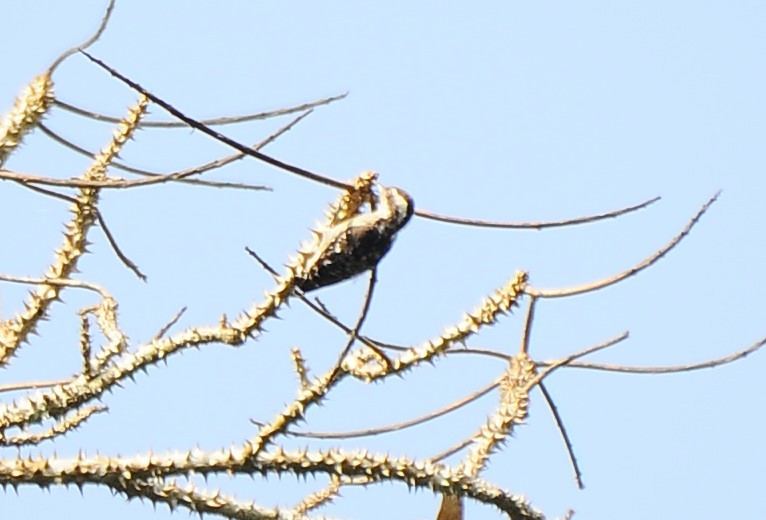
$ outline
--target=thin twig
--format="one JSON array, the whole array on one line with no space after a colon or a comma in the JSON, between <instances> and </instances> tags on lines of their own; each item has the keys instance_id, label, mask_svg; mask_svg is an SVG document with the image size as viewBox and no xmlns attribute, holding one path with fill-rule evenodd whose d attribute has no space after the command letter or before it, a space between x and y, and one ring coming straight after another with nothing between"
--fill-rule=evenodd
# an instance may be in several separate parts
<instances>
[{"instance_id":1,"label":"thin twig","mask_svg":"<svg viewBox=\"0 0 766 520\"><path fill-rule=\"evenodd\" d=\"M257 120L263 120L306 111L341 100L347 97L349 93L344 93L289 107L257 113L237 116L226 116L200 120L200 123L209 126L215 126L246 122ZM114 123L119 123L121 119L113 116L109 116L85 110L57 99L53 103L58 107L76 114L100 121ZM142 121L138 126L145 128L180 128L188 126L185 121Z\"/></svg>"},{"instance_id":2,"label":"thin twig","mask_svg":"<svg viewBox=\"0 0 766 520\"><path fill-rule=\"evenodd\" d=\"M473 443L473 439L469 438L461 441L457 443L453 446L447 449L432 456L429 460L436 462L441 461L457 453Z\"/></svg>"},{"instance_id":3,"label":"thin twig","mask_svg":"<svg viewBox=\"0 0 766 520\"><path fill-rule=\"evenodd\" d=\"M548 221L514 222L464 218L443 215L423 210L416 211L417 215L430 220L454 224L477 227L488 228L538 230L550 228L570 226L590 223L622 216L645 208L661 199L661 197L657 196L637 204L599 214L572 218L568 219Z\"/></svg>"},{"instance_id":4,"label":"thin twig","mask_svg":"<svg viewBox=\"0 0 766 520\"><path fill-rule=\"evenodd\" d=\"M566 368L572 368L644 375L668 374L714 368L740 360L761 349L766 343L766 336L748 347L728 355L695 363L664 366L635 366L588 362L584 361L574 361L568 364ZM470 347L462 349L448 351L445 355L449 356L460 355L477 355L496 358L507 363L513 356L500 351ZM536 361L536 365L540 367L550 366L556 361ZM376 340L376 345L386 347L385 343Z\"/></svg>"},{"instance_id":5,"label":"thin twig","mask_svg":"<svg viewBox=\"0 0 766 520\"><path fill-rule=\"evenodd\" d=\"M541 380L539 385L545 400L554 417L557 426L564 440L567 451L574 471L577 484L580 489L584 488L579 467L568 435L557 409L549 393ZM528 354L535 309L537 301L537 297L531 296L530 302L522 334L521 353Z\"/></svg>"},{"instance_id":6,"label":"thin twig","mask_svg":"<svg viewBox=\"0 0 766 520\"><path fill-rule=\"evenodd\" d=\"M77 199L71 196L50 190L31 184L29 184L22 180L15 180L13 181L25 188L41 194L62 200L75 204L77 203ZM3 170L0 170L0 177L2 174Z\"/></svg>"},{"instance_id":7,"label":"thin twig","mask_svg":"<svg viewBox=\"0 0 766 520\"><path fill-rule=\"evenodd\" d=\"M352 189L351 185L322 174L316 173L285 162L268 155L250 149L233 139L208 127L200 121L188 116L165 101L148 91L138 83L131 80L103 62L83 50L82 52L87 58L101 67L113 76L145 96L191 127L239 151L280 169L328 186L344 189ZM418 209L415 214L425 218L458 224L482 227L509 228L514 229L538 229L593 222L599 220L616 217L627 213L641 209L657 201L660 197L656 197L640 204L594 216L588 216L565 220L547 222L525 223L502 222L455 218L441 215Z\"/></svg>"},{"instance_id":8,"label":"thin twig","mask_svg":"<svg viewBox=\"0 0 766 520\"><path fill-rule=\"evenodd\" d=\"M540 373L527 384L528 390L540 384L544 378L548 376L554 371L570 363L579 358L600 350L607 348L628 338L628 333L626 332L599 344L584 349L562 359L550 363L545 370ZM460 441L453 446L433 456L430 460L439 461L444 459L458 452L464 448L472 444L473 440L469 438ZM493 388L499 384L502 376L493 383Z\"/></svg>"},{"instance_id":9,"label":"thin twig","mask_svg":"<svg viewBox=\"0 0 766 520\"><path fill-rule=\"evenodd\" d=\"M350 350L353 346L357 338L363 324L367 317L370 307L377 277L377 268L370 269L370 275L363 305L356 323L353 329L349 334L348 340L344 348L339 355L328 381L332 383L341 370L343 361ZM381 359L390 367L390 361L378 348L372 348Z\"/></svg>"},{"instance_id":10,"label":"thin twig","mask_svg":"<svg viewBox=\"0 0 766 520\"><path fill-rule=\"evenodd\" d=\"M147 278L140 270L136 264L132 261L123 253L106 223L105 219L103 217L100 209L94 213L106 237L108 242L122 263L132 271L138 278L144 282L148 281Z\"/></svg>"},{"instance_id":11,"label":"thin twig","mask_svg":"<svg viewBox=\"0 0 766 520\"><path fill-rule=\"evenodd\" d=\"M537 301L536 296L530 297L530 301L525 322L524 329L523 327L521 346L520 352L524 354L528 354L529 350L529 346L531 335L531 331L534 318L534 313Z\"/></svg>"},{"instance_id":12,"label":"thin twig","mask_svg":"<svg viewBox=\"0 0 766 520\"><path fill-rule=\"evenodd\" d=\"M332 313L326 307L319 299L315 302L308 298L300 289L296 288L293 294L318 314L347 334L351 334L353 329L342 322ZM246 246L244 250L252 257L268 272L275 277L279 276L278 272L271 267L268 263L253 250ZM378 342L361 335L356 335L358 340L377 353L381 347L390 348L388 344ZM406 349L406 347L393 346L397 348Z\"/></svg>"},{"instance_id":13,"label":"thin twig","mask_svg":"<svg viewBox=\"0 0 766 520\"><path fill-rule=\"evenodd\" d=\"M530 295L543 298L556 298L577 295L598 290L620 282L651 266L662 258L684 239L690 232L709 208L717 199L721 192L719 191L705 203L679 234L678 234L664 247L648 258L625 271L611 277L597 281L592 283L564 289L540 289L527 286L526 293Z\"/></svg>"},{"instance_id":14,"label":"thin twig","mask_svg":"<svg viewBox=\"0 0 766 520\"><path fill-rule=\"evenodd\" d=\"M272 188L267 186L251 185L239 183L190 178L173 179L175 182L219 188L226 188L259 191L272 191ZM93 157L93 153L77 145L58 134L42 123L38 123L38 128L49 137L60 144L82 155L89 157ZM127 165L115 160L111 162L111 167L127 172L148 177L165 177L170 174L164 174L134 167ZM22 181L23 186L31 188L32 184L24 184ZM113 186L97 186L109 188Z\"/></svg>"},{"instance_id":15,"label":"thin twig","mask_svg":"<svg viewBox=\"0 0 766 520\"><path fill-rule=\"evenodd\" d=\"M565 366L567 366L577 359L589 355L598 351L603 350L628 339L629 335L627 331L610 339L603 342L581 350L554 362L548 365L533 379L527 384L530 388L535 386L546 378L553 372Z\"/></svg>"},{"instance_id":16,"label":"thin twig","mask_svg":"<svg viewBox=\"0 0 766 520\"><path fill-rule=\"evenodd\" d=\"M437 410L409 420L380 427L342 432L333 433L329 432L311 432L303 431L299 432L289 431L286 433L298 437L320 439L324 440L357 438L372 436L399 431L428 422L448 414L469 404L477 400L486 395L498 386L500 382L499 378L481 389L446 406ZM264 424L251 418L251 423L261 426Z\"/></svg>"},{"instance_id":17,"label":"thin twig","mask_svg":"<svg viewBox=\"0 0 766 520\"><path fill-rule=\"evenodd\" d=\"M104 298L112 298L105 289L98 285L93 283L83 281L68 279L44 278L38 278L18 276L12 276L0 274L0 281L22 284L41 285L53 285L69 287L80 288L96 292Z\"/></svg>"},{"instance_id":18,"label":"thin twig","mask_svg":"<svg viewBox=\"0 0 766 520\"><path fill-rule=\"evenodd\" d=\"M584 489L584 484L582 478L582 474L576 458L571 440L563 423L563 421L553 400L549 392L543 382L540 382L539 387L552 413L558 429L561 434L575 475L575 479L579 489Z\"/></svg>"},{"instance_id":19,"label":"thin twig","mask_svg":"<svg viewBox=\"0 0 766 520\"><path fill-rule=\"evenodd\" d=\"M685 372L714 368L740 360L757 351L766 345L766 336L745 349L733 353L728 355L696 363L665 366L644 367L634 366L593 363L578 361L569 364L568 367L574 368L636 374L642 375L647 374L652 375ZM554 362L548 361L536 362L540 366L549 366Z\"/></svg>"},{"instance_id":20,"label":"thin twig","mask_svg":"<svg viewBox=\"0 0 766 520\"><path fill-rule=\"evenodd\" d=\"M123 264L136 274L138 278L145 282L147 278L139 269L137 265L134 263L122 252L112 234L99 208L93 208L93 212L109 243L117 256ZM75 204L79 202L73 197L50 190L22 182L17 181L25 187L36 192Z\"/></svg>"},{"instance_id":21,"label":"thin twig","mask_svg":"<svg viewBox=\"0 0 766 520\"><path fill-rule=\"evenodd\" d=\"M147 91L139 84L131 80L83 50L82 52L87 58L107 71L116 78L122 81L148 98L191 127L241 152L254 157L266 163L283 170L320 183L338 188L351 189L351 185L333 179L327 176L314 173L251 149L192 118L187 116L173 106Z\"/></svg>"},{"instance_id":22,"label":"thin twig","mask_svg":"<svg viewBox=\"0 0 766 520\"><path fill-rule=\"evenodd\" d=\"M201 165L167 174L158 174L141 170L140 174L151 177L150 179L135 179L131 180L115 179L110 179L102 181L93 181L82 179L61 179L44 177L28 174L21 174L0 169L0 178L6 178L27 184L35 183L58 186L79 187L117 188L122 189L145 186L173 181L185 181L189 176L198 175L219 168L246 157L245 153L239 153ZM299 115L253 146L254 150L259 150L272 143L313 112L308 111ZM82 153L92 156L89 152L67 141L47 128L43 131L64 145ZM249 187L252 189L270 190L270 188Z\"/></svg>"},{"instance_id":23,"label":"thin twig","mask_svg":"<svg viewBox=\"0 0 766 520\"><path fill-rule=\"evenodd\" d=\"M98 181L83 179L64 179L45 177L32 174L15 172L0 169L0 179L12 180L27 186L34 183L38 184L56 186L76 188L112 188L123 189L141 187L173 181L182 181L192 176L201 174L226 165L243 158L247 154L239 153L201 165L168 174L158 174L142 171L141 174L152 178L127 180L121 179L109 179ZM312 112L307 112L295 118L287 124L283 126L253 147L258 150L271 143ZM70 144L46 128L46 132L68 146ZM88 152L78 147L77 152L82 151L90 155ZM267 191L270 188L259 188Z\"/></svg>"},{"instance_id":24,"label":"thin twig","mask_svg":"<svg viewBox=\"0 0 766 520\"><path fill-rule=\"evenodd\" d=\"M157 340L163 337L173 325L175 325L182 316L186 311L188 307L184 306L172 317L170 321L161 328L153 338L153 340Z\"/></svg>"},{"instance_id":25,"label":"thin twig","mask_svg":"<svg viewBox=\"0 0 766 520\"><path fill-rule=\"evenodd\" d=\"M99 39L105 30L112 13L115 4L115 0L110 0L105 13L102 17L100 24L95 33L83 43L68 50L61 54L53 63L48 70L48 74L52 74L55 70L64 60L80 51L89 47ZM119 119L114 122L122 122L122 119Z\"/></svg>"},{"instance_id":26,"label":"thin twig","mask_svg":"<svg viewBox=\"0 0 766 520\"><path fill-rule=\"evenodd\" d=\"M59 380L15 383L9 383L0 385L0 393L5 392L27 390L45 388L49 388L55 386L63 385L70 381L70 379L63 379Z\"/></svg>"}]
</instances>

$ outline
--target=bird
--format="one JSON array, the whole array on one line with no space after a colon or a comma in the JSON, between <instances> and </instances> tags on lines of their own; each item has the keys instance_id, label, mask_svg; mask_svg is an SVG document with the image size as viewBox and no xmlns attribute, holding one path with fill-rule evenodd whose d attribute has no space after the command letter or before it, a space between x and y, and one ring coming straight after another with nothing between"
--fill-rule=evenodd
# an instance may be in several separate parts
<instances>
[{"instance_id":1,"label":"bird","mask_svg":"<svg viewBox=\"0 0 766 520\"><path fill-rule=\"evenodd\" d=\"M381 187L376 207L369 212L356 215L327 230L322 235L314 254L307 259L303 273L296 281L295 286L305 293L350 279L368 270L374 269L390 249L397 234L410 221L415 209L412 197L402 189L394 187Z\"/></svg>"}]
</instances>

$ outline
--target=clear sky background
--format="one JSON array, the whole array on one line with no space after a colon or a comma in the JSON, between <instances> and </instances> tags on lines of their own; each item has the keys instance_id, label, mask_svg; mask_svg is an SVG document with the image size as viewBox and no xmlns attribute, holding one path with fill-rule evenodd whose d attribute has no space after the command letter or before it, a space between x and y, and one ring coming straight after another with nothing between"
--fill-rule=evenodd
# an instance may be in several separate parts
<instances>
[{"instance_id":1,"label":"clear sky background","mask_svg":"<svg viewBox=\"0 0 766 520\"><path fill-rule=\"evenodd\" d=\"M662 201L635 215L585 226L539 232L475 229L414 219L380 267L377 295L365 332L382 340L415 344L436 335L521 267L537 287L571 286L620 272L660 248L720 188L724 193L691 235L669 257L638 277L597 294L541 303L532 339L532 356L551 360L630 329L631 340L592 358L606 362L649 366L701 361L745 348L766 334L762 296L766 281L763 235L766 150L766 4L757 1L529 2L228 2L119 0L107 32L91 52L196 118L239 114L286 106L349 91L348 99L317 111L267 150L269 154L342 180L369 168L380 172L382 183L406 188L421 208L457 216L525 221L558 219L601 212L661 195ZM568 428L585 477L586 490L577 490L562 442L539 392L533 394L529 421L493 460L484 477L528 498L553 519L572 507L582 519L707 518L763 518L764 421L762 414L766 352L730 366L680 375L638 376L569 369L556 374L547 382ZM208 178L269 185L274 192L229 191L176 185L106 193L102 209L120 245L150 278L144 285L121 265L97 228L92 231L93 251L81 264L82 278L105 285L121 301L121 324L135 343L149 339L184 304L190 308L178 327L214 322L259 300L272 281L242 250L248 244L279 266L303 238L336 192L247 159ZM69 436L30 451L70 456L85 446L89 453L128 454L237 444L257 431L248 419L268 420L296 395L288 348L300 345L316 374L326 370L345 341L337 331L297 303L266 335L238 349L214 345L178 356L103 399L111 409ZM378 426L419 416L477 390L503 372L500 360L459 355L379 386L344 383L324 407L311 410L307 429L334 431ZM64 50L92 34L106 2L83 2L2 2L0 104L6 112L19 90ZM38 276L49 263L68 215L65 204L6 183L0 185L0 273ZM23 488L0 495L4 518L70 517L169 518L167 507L131 502L94 487L77 490ZM0 375L0 383L70 376L79 369L76 309L94 302L92 295L69 292L40 333ZM406 432L346 444L399 455L428 456L471 434L496 404L495 394L447 417ZM143 130L121 155L128 164L170 172L232 153L199 133L183 130ZM434 518L439 500L427 492L409 493L403 484L344 490L344 498L323 513L340 518ZM56 71L56 90L61 101L120 116L137 96L81 57L73 57ZM82 173L87 161L36 133L6 167L64 178ZM324 483L222 477L207 485L265 505L289 505ZM47 124L82 146L96 149L106 143L113 127L54 110ZM355 318L366 284L361 280L321 291L323 300L348 323ZM521 310L472 342L471 346L518 351ZM288 119L223 128L242 142L255 143ZM15 312L26 288L0 284L2 316ZM469 502L467 519L501 518L491 507ZM151 117L168 119L157 106Z\"/></svg>"}]
</instances>

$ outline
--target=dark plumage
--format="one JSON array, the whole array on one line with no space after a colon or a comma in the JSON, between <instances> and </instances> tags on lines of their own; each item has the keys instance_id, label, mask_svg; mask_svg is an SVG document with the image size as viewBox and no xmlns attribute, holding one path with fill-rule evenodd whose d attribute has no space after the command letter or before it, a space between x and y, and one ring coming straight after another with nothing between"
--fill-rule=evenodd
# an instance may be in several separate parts
<instances>
[{"instance_id":1,"label":"dark plumage","mask_svg":"<svg viewBox=\"0 0 766 520\"><path fill-rule=\"evenodd\" d=\"M397 233L410 219L414 211L413 201L405 191L395 188L382 188L378 208L369 213L359 215L328 231L329 236L325 237L326 243L323 249L307 267L306 276L296 282L296 287L306 292L340 282L349 279L375 267L390 249Z\"/></svg>"}]
</instances>

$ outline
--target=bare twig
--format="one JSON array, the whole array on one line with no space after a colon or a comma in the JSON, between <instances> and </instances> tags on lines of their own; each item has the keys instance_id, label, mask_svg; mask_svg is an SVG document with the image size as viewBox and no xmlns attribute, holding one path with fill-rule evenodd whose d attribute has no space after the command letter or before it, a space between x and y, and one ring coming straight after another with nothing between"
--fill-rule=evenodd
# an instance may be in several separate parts
<instances>
[{"instance_id":1,"label":"bare twig","mask_svg":"<svg viewBox=\"0 0 766 520\"><path fill-rule=\"evenodd\" d=\"M85 51L81 51L87 58L101 67L113 76L144 95L189 126L237 150L282 170L316 182L337 188L350 189L351 185L322 174L316 173L253 150L247 148L235 140L210 128L200 121L190 117L173 106L150 92L140 85ZM414 213L422 217L440 221L473 226L518 229L538 229L586 223L615 217L641 209L657 201L659 196L637 205L624 208L598 215L549 222L521 223L490 221L449 217L418 209Z\"/></svg>"},{"instance_id":2,"label":"bare twig","mask_svg":"<svg viewBox=\"0 0 766 520\"><path fill-rule=\"evenodd\" d=\"M534 319L534 314L537 301L537 297L531 296L524 327L522 334L521 347L520 352L526 354L529 352L529 345L531 336L531 332Z\"/></svg>"},{"instance_id":3,"label":"bare twig","mask_svg":"<svg viewBox=\"0 0 766 520\"><path fill-rule=\"evenodd\" d=\"M189 177L201 174L222 167L245 157L247 154L239 153L201 165L167 174L160 174L123 166L121 168L152 178L135 180L112 179L101 181L93 181L81 179L61 179L38 176L26 173L22 174L5 170L0 170L0 179L5 178L29 185L34 183L66 187L91 187L124 189L136 187L141 187L173 181L181 182L190 181ZM307 111L294 118L254 146L254 150L259 150L270 144L295 126L313 112ZM79 153L92 156L92 154L66 140L46 127L43 131L56 140ZM271 188L230 183L210 183L213 181L205 181L199 183L219 187L234 187L270 191Z\"/></svg>"},{"instance_id":4,"label":"bare twig","mask_svg":"<svg viewBox=\"0 0 766 520\"><path fill-rule=\"evenodd\" d=\"M721 192L719 191L705 203L689 222L680 233L675 236L667 245L648 258L625 271L611 277L588 284L565 289L541 289L528 287L526 291L530 296L545 298L554 298L572 296L594 291L613 285L632 276L649 267L661 259L684 239L690 232L709 208L717 199Z\"/></svg>"},{"instance_id":5,"label":"bare twig","mask_svg":"<svg viewBox=\"0 0 766 520\"><path fill-rule=\"evenodd\" d=\"M626 331L616 336L601 343L588 347L549 364L529 383L530 388L536 385L547 377L556 370L569 365L576 360L580 358L610 347L628 339L629 333Z\"/></svg>"},{"instance_id":6,"label":"bare twig","mask_svg":"<svg viewBox=\"0 0 766 520\"><path fill-rule=\"evenodd\" d=\"M140 270L137 265L126 256L122 251L113 235L108 227L100 209L95 213L96 218L106 237L109 244L122 263L129 269L141 280L145 282L147 281L147 277Z\"/></svg>"},{"instance_id":7,"label":"bare twig","mask_svg":"<svg viewBox=\"0 0 766 520\"><path fill-rule=\"evenodd\" d=\"M324 440L358 438L372 436L399 431L415 426L423 424L446 415L471 403L486 395L496 388L499 384L500 378L478 390L444 407L429 413L409 420L380 427L334 433L330 432L292 431L288 431L287 433L296 437L320 439ZM251 419L252 423L261 427L263 423Z\"/></svg>"},{"instance_id":8,"label":"bare twig","mask_svg":"<svg viewBox=\"0 0 766 520\"><path fill-rule=\"evenodd\" d=\"M64 52L54 61L48 70L48 74L52 74L55 70L64 60L80 51L89 47L99 39L105 30L111 16L115 4L115 0L110 0L105 13L102 17L100 24L95 33L83 43ZM122 120L118 118L113 121L118 123Z\"/></svg>"},{"instance_id":9,"label":"bare twig","mask_svg":"<svg viewBox=\"0 0 766 520\"><path fill-rule=\"evenodd\" d=\"M174 179L174 181L185 184L198 185L219 188L227 188L258 191L272 191L271 187L240 183L217 181L185 177ZM55 132L42 123L38 123L38 129L52 139L66 147L80 154L88 157L92 157L93 153L83 148L78 146ZM164 174L134 167L124 164L119 161L115 160L111 166L116 169L143 176L150 177L165 177L173 174ZM34 185L30 183L21 183L26 187L31 189ZM116 186L104 186L107 188ZM43 178L47 180L51 178Z\"/></svg>"},{"instance_id":10,"label":"bare twig","mask_svg":"<svg viewBox=\"0 0 766 520\"><path fill-rule=\"evenodd\" d=\"M561 434L564 441L568 456L575 475L575 480L580 490L585 488L582 478L582 474L576 458L571 440L563 423L563 421L553 400L551 395L542 381L539 386L539 387L549 408L551 411L558 429Z\"/></svg>"},{"instance_id":11,"label":"bare twig","mask_svg":"<svg viewBox=\"0 0 766 520\"><path fill-rule=\"evenodd\" d=\"M80 288L96 292L104 298L111 298L108 292L100 286L94 283L70 279L43 278L39 278L19 276L12 276L0 274L0 281L12 283L36 285L54 285L58 286Z\"/></svg>"},{"instance_id":12,"label":"bare twig","mask_svg":"<svg viewBox=\"0 0 766 520\"><path fill-rule=\"evenodd\" d=\"M200 120L200 123L209 126L215 126L246 122L258 120L263 120L293 114L293 113L309 111L315 108L341 100L347 97L349 93L344 93L285 108L250 114L234 116L226 116ZM58 107L76 114L96 120L113 123L120 122L119 118L85 110L57 99L54 103ZM141 122L139 126L143 128L182 128L187 126L187 122L179 121L154 121L149 120Z\"/></svg>"},{"instance_id":13,"label":"bare twig","mask_svg":"<svg viewBox=\"0 0 766 520\"><path fill-rule=\"evenodd\" d=\"M562 359L554 361L548 364L546 369L540 372L535 378L531 380L527 386L529 390L540 383L546 377L556 370L571 363L575 360L579 358L609 347L627 339L629 333L625 332L606 341L586 348ZM433 456L430 460L437 461L443 460L472 444L472 439L468 438L460 441L451 447ZM490 390L499 386L502 376L492 384L491 388L487 388L484 390ZM507 356L509 359L514 356Z\"/></svg>"},{"instance_id":14,"label":"bare twig","mask_svg":"<svg viewBox=\"0 0 766 520\"><path fill-rule=\"evenodd\" d=\"M172 326L176 324L186 311L188 307L184 306L172 317L170 321L161 328L153 338L155 340L157 340L165 336L165 335Z\"/></svg>"},{"instance_id":15,"label":"bare twig","mask_svg":"<svg viewBox=\"0 0 766 520\"><path fill-rule=\"evenodd\" d=\"M353 329L349 334L348 340L343 350L342 350L330 375L329 380L331 382L337 377L341 370L343 361L350 350L353 346L357 338L363 324L368 314L370 307L377 277L377 268L370 269L370 275L367 289L363 305L356 323ZM373 349L380 358L390 367L390 361L385 354L376 347L367 347Z\"/></svg>"},{"instance_id":16,"label":"bare twig","mask_svg":"<svg viewBox=\"0 0 766 520\"><path fill-rule=\"evenodd\" d=\"M75 198L68 195L64 194L27 183L23 180L15 180L13 181L25 188L38 193L55 198L66 201L73 204L77 202ZM4 170L0 169L0 178L2 178L2 174Z\"/></svg>"},{"instance_id":17,"label":"bare twig","mask_svg":"<svg viewBox=\"0 0 766 520\"><path fill-rule=\"evenodd\" d=\"M107 71L113 76L145 95L151 100L191 127L245 154L250 155L266 163L283 170L311 180L338 188L351 188L351 185L333 179L327 176L314 173L251 149L228 137L210 128L198 121L189 117L168 103L146 90L139 84L131 80L85 51L81 51L87 58Z\"/></svg>"},{"instance_id":18,"label":"bare twig","mask_svg":"<svg viewBox=\"0 0 766 520\"><path fill-rule=\"evenodd\" d=\"M64 179L45 177L27 173L21 173L0 169L0 179L12 180L27 186L38 184L71 188L102 188L125 189L137 187L142 187L174 181L183 181L192 176L201 174L206 172L229 164L246 156L246 154L241 153L210 162L206 164L168 174L156 174L143 171L141 174L152 178L131 180L117 179L94 180L82 179ZM300 115L254 146L255 151L260 149L271 143L311 113L308 112ZM256 189L269 190L269 188L259 188L250 186L250 189Z\"/></svg>"},{"instance_id":19,"label":"bare twig","mask_svg":"<svg viewBox=\"0 0 766 520\"><path fill-rule=\"evenodd\" d=\"M55 380L31 382L11 383L0 385L0 393L7 392L45 388L62 385L70 381L70 379L62 379L60 380Z\"/></svg>"},{"instance_id":20,"label":"bare twig","mask_svg":"<svg viewBox=\"0 0 766 520\"><path fill-rule=\"evenodd\" d=\"M297 297L314 311L348 335L352 335L353 329L343 323L333 314L322 303L319 299L315 302L308 298L301 290L296 288L293 294ZM258 253L246 246L244 250L252 257L268 272L277 279L280 274L268 264ZM383 344L361 335L354 336L361 342L376 352L379 352L380 347L390 348L388 344ZM404 349L407 347L400 347Z\"/></svg>"},{"instance_id":21,"label":"bare twig","mask_svg":"<svg viewBox=\"0 0 766 520\"><path fill-rule=\"evenodd\" d=\"M513 222L465 218L443 215L424 210L419 210L415 213L424 218L435 221L475 227L509 229L529 229L536 230L585 224L618 217L643 209L658 201L662 198L657 196L637 204L598 214L551 221Z\"/></svg>"},{"instance_id":22,"label":"bare twig","mask_svg":"<svg viewBox=\"0 0 766 520\"><path fill-rule=\"evenodd\" d=\"M117 256L123 264L131 270L141 281L146 281L146 277L139 269L137 265L133 262L121 251L104 218L99 208L95 207L92 211L101 228L103 230L108 242ZM26 183L22 181L17 181L25 187L36 192L75 204L77 204L77 199L73 197ZM3 170L0 170L0 178L2 175Z\"/></svg>"},{"instance_id":23,"label":"bare twig","mask_svg":"<svg viewBox=\"0 0 766 520\"><path fill-rule=\"evenodd\" d=\"M654 375L687 372L713 368L738 361L759 350L766 344L766 336L748 347L728 355L696 363L684 364L665 366L648 366L644 367L596 363L577 361L568 364L568 367L573 368L607 371L611 372ZM538 362L538 366L548 366L555 362L548 361Z\"/></svg>"}]
</instances>

